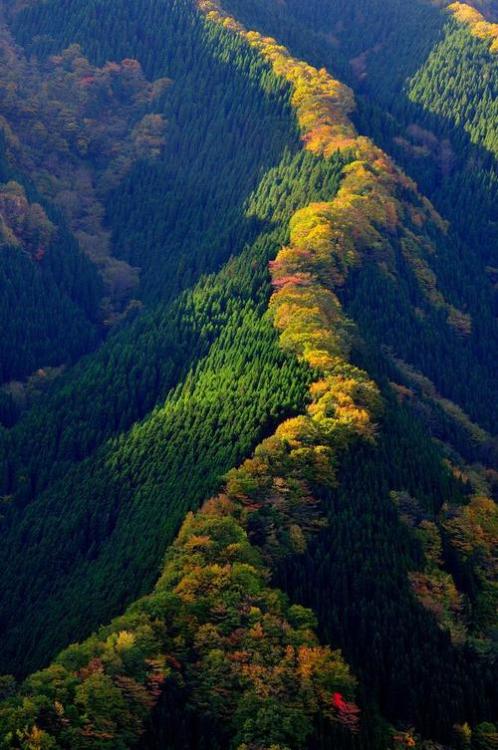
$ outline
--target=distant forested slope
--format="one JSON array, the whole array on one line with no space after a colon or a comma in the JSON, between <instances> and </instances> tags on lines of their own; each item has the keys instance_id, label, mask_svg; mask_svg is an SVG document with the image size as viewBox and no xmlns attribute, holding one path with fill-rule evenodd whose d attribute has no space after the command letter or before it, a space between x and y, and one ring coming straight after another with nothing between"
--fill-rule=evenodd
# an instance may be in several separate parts
<instances>
[{"instance_id":1,"label":"distant forested slope","mask_svg":"<svg viewBox=\"0 0 498 750\"><path fill-rule=\"evenodd\" d=\"M33 190L26 178L12 170L3 152L0 156L0 211L2 219L0 234L0 281L2 289L0 312L2 322L0 338L0 384L14 380L23 380L41 367L55 367L76 361L79 357L95 347L100 338L99 327L99 305L103 290L96 270L83 255L61 216L47 205ZM0 392L0 423L10 424L18 410L8 392Z\"/></svg>"}]
</instances>

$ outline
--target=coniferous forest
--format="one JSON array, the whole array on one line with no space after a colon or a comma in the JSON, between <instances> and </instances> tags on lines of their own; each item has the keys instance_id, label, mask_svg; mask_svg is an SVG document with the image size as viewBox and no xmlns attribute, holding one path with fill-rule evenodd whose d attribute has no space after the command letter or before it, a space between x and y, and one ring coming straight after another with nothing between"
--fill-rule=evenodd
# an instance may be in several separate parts
<instances>
[{"instance_id":1,"label":"coniferous forest","mask_svg":"<svg viewBox=\"0 0 498 750\"><path fill-rule=\"evenodd\" d=\"M498 750L498 14L495 0L127 0L1 0L0 29L0 750Z\"/></svg>"}]
</instances>

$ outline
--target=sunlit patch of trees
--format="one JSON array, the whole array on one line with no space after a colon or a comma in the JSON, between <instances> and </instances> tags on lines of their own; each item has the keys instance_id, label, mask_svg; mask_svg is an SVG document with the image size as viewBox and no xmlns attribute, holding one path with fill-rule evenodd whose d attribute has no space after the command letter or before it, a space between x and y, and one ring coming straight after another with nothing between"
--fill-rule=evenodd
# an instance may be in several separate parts
<instances>
[{"instance_id":1,"label":"sunlit patch of trees","mask_svg":"<svg viewBox=\"0 0 498 750\"><path fill-rule=\"evenodd\" d=\"M453 2L448 5L448 8L459 23L465 24L473 35L481 39L491 42L489 49L491 53L498 53L498 24L488 21L480 11L468 4L460 2Z\"/></svg>"}]
</instances>

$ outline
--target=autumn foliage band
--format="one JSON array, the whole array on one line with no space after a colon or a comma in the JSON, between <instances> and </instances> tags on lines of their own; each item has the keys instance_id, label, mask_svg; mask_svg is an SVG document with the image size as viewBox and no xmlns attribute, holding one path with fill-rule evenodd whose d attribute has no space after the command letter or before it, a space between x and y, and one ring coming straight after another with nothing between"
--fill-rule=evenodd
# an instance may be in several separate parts
<instances>
[{"instance_id":1,"label":"autumn foliage band","mask_svg":"<svg viewBox=\"0 0 498 750\"><path fill-rule=\"evenodd\" d=\"M448 9L459 23L466 25L469 29L471 34L477 38L490 42L489 50L493 54L498 53L498 24L488 21L482 13L471 5L466 3L458 2L454 2L448 5Z\"/></svg>"}]
</instances>

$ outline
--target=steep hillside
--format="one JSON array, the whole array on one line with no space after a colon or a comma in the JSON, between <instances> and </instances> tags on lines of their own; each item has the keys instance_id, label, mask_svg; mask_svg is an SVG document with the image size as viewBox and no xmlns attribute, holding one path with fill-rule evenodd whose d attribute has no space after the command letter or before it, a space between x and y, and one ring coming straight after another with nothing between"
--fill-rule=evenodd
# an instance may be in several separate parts
<instances>
[{"instance_id":1,"label":"steep hillside","mask_svg":"<svg viewBox=\"0 0 498 750\"><path fill-rule=\"evenodd\" d=\"M3 144L0 160L0 281L2 289L0 312L2 323L0 338L0 387L8 383L0 392L0 424L11 425L23 405L24 395L21 381L41 368L56 367L74 362L82 355L95 347L100 338L99 327L99 308L102 286L96 271L83 255L61 216L39 196L23 175L14 170L6 158Z\"/></svg>"},{"instance_id":2,"label":"steep hillside","mask_svg":"<svg viewBox=\"0 0 498 750\"><path fill-rule=\"evenodd\" d=\"M314 176L312 163L291 157L296 137L285 88L256 57L216 29L204 28L187 3L174 7L178 18L173 27L181 32L184 24L198 29L197 64L184 63L199 79L195 89L187 89L198 107L194 91L212 87L226 97L223 80L230 81L229 100L238 102L233 116L219 117L220 127L238 132L239 121L254 122L259 139L247 131L247 148L240 159L253 170L253 185L267 166L282 160L282 193L270 197L283 219L274 223L259 220L260 204L270 211L267 182L249 205L240 193L227 196L238 208L238 236L215 245L218 254L244 253L244 261L232 262L218 276L204 278L197 287L172 301L153 304L135 322L110 336L98 354L56 382L47 400L32 409L3 440L6 502L2 622L9 635L2 653L6 663L32 667L53 654L55 650L117 612L128 601L151 587L167 543L178 527L186 510L212 491L220 475L247 454L254 442L282 414L300 407L305 393L306 373L280 354L269 322L259 321L267 305L268 287L266 264L287 231L284 221L308 187L320 197L324 175ZM205 196L211 178L213 203L208 203L201 221L203 246L191 245L186 238L182 252L195 255L200 271L209 271L212 224L222 222L215 196L219 177L200 149L198 166L204 170ZM264 132L252 108L260 113L265 104L276 122L275 130ZM23 595L22 579L30 588L38 581L21 619L15 601ZM57 631L46 624L74 607L74 612ZM89 618L86 599L75 592L83 587L96 602L93 615ZM22 550L39 540L39 559L27 557ZM328 170L330 189L334 190L340 165ZM192 169L187 160L175 178L183 181ZM197 136L211 142L215 131L202 129ZM163 249L164 263L183 263ZM238 64L255 83L247 88L245 74L236 75ZM213 147L230 148L223 133ZM157 536L147 543L138 528ZM179 40L170 36L172 51L179 49ZM188 279L196 275L194 263L185 274ZM231 162L232 185L239 168ZM233 422L233 410L239 409L240 422ZM153 462L147 460L152 449L157 454ZM17 569L15 585L9 570ZM174 209L169 224L176 227ZM165 283L164 300L170 296ZM220 163L228 159L218 152ZM262 335L253 338L255 327Z\"/></svg>"},{"instance_id":3,"label":"steep hillside","mask_svg":"<svg viewBox=\"0 0 498 750\"><path fill-rule=\"evenodd\" d=\"M492 137L497 64L497 56L489 53L489 45L473 37L466 26L458 23L434 4L397 0L381 3L372 0L350 3L315 0L305 4L289 0L283 9L280 3L265 4L255 0L245 3L231 1L231 6L238 15L259 24L269 33L280 34L297 54L303 55L317 66L325 65L339 73L341 79L353 86L359 95L357 120L363 132L367 132L405 167L444 215L485 259L497 240L494 213L496 198L496 169L494 156L488 152ZM416 84L421 76L425 82L421 85Z\"/></svg>"},{"instance_id":4,"label":"steep hillside","mask_svg":"<svg viewBox=\"0 0 498 750\"><path fill-rule=\"evenodd\" d=\"M14 180L28 196L25 207L16 206L5 187L1 210L3 231L1 271L4 284L0 368L1 382L26 379L38 369L70 364L97 345L110 327L152 295L164 302L196 281L201 273L214 270L258 231L254 223L241 221L244 202L265 169L277 162L284 145L292 149L292 140L279 120L286 105L267 81L264 93L256 86L245 91L246 106L237 107L237 84L214 48L207 64L200 29L179 11L163 16L161 35L176 41L166 60L155 44L153 58L141 56L144 68L137 59L141 41L123 41L121 56L113 57L108 35L103 37L102 59L87 60L73 35L66 45L54 46L54 53L33 57L32 45L18 46L3 18L0 27L1 62L2 186ZM10 425L29 394L22 385L14 382L1 397L6 401L4 422ZM37 210L46 230L31 238L27 224L32 221ZM16 31L17 7L2 9ZM237 173L229 156L237 146L241 150ZM258 122L270 119L274 126L265 134ZM223 164L219 182L208 177ZM23 231L16 233L13 221L27 225ZM248 127L247 111L258 112ZM179 53L189 45L193 59ZM43 28L32 30L37 40L43 36ZM202 58L206 77L198 79ZM30 24L23 21L22 31L29 34ZM191 263L193 245L199 249ZM243 177L245 194L238 188ZM254 60L245 63L247 69L256 64ZM217 209L224 204L224 217Z\"/></svg>"},{"instance_id":5,"label":"steep hillside","mask_svg":"<svg viewBox=\"0 0 498 750\"><path fill-rule=\"evenodd\" d=\"M134 87L153 105L154 153L117 152L119 178L108 189L96 188L108 250L100 272L116 259L142 271L134 291L144 304L129 309L98 351L64 373L1 436L3 504L0 588L1 668L18 676L52 663L23 681L1 678L0 748L282 748L441 748L491 750L498 740L497 620L498 352L494 267L492 111L459 105L464 85L479 89L477 44L492 82L496 65L490 45L438 7L397 0L388 14L385 3L284 3L151 0L136 5L51 1L7 8L10 32L36 67L69 65L69 76L102 79L133 69ZM460 43L465 51L451 97L441 98L437 81L447 73L440 64ZM52 231L50 216L37 209L35 240ZM108 175L109 163L101 157L87 167L96 181ZM84 248L77 226L83 215L66 208L66 220ZM151 131L138 125L138 144L150 148ZM359 106L338 74L360 90ZM403 48L413 29L428 29ZM98 106L84 95L78 106Z\"/></svg>"}]
</instances>

